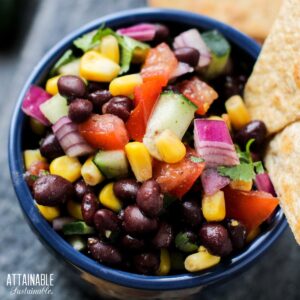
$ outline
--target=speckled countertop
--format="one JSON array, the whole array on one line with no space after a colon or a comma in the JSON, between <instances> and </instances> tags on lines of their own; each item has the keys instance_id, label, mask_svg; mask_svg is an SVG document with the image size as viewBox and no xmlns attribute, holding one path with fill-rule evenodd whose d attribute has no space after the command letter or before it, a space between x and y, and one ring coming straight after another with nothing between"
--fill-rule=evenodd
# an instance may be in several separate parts
<instances>
[{"instance_id":1,"label":"speckled countertop","mask_svg":"<svg viewBox=\"0 0 300 300\"><path fill-rule=\"evenodd\" d=\"M10 181L8 167L6 143L11 113L19 91L31 70L48 49L68 33L80 26L102 15L130 8L145 6L145 0L63 0L32 0L29 5L29 10L36 9L36 14L29 14L23 25L23 32L28 33L27 37L19 40L11 51L0 51L0 102L1 106L0 129L0 177L0 226L1 230L0 237L0 299L54 299L61 300L70 299L74 300L88 299L86 293L78 288L71 279L66 276L64 267L45 249L30 230L22 215ZM300 250L294 241L291 232L288 229L268 252L252 267L246 272L227 283L223 285L204 290L201 299L243 300L288 299L300 299ZM22 296L16 297L9 294L10 289L6 285L7 273L55 273L55 284L52 296ZM96 295L93 299L100 299Z\"/></svg>"}]
</instances>

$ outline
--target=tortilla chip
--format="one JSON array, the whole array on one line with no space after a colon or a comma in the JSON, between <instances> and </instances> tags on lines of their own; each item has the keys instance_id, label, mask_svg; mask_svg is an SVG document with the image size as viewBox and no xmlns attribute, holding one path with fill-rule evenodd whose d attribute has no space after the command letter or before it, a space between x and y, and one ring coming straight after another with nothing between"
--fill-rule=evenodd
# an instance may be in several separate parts
<instances>
[{"instance_id":1,"label":"tortilla chip","mask_svg":"<svg viewBox=\"0 0 300 300\"><path fill-rule=\"evenodd\" d=\"M270 34L265 42L260 55L254 67L254 69L245 87L244 98L252 119L258 119L265 122L269 132L271 134L279 131L289 124L300 119L300 20L300 4L298 0L285 0L279 14L278 18L275 22Z\"/></svg>"},{"instance_id":2,"label":"tortilla chip","mask_svg":"<svg viewBox=\"0 0 300 300\"><path fill-rule=\"evenodd\" d=\"M277 15L282 0L206 0L148 0L149 5L159 7L166 7L186 10L203 14L210 16L233 26L260 41L263 41L266 37Z\"/></svg>"},{"instance_id":3,"label":"tortilla chip","mask_svg":"<svg viewBox=\"0 0 300 300\"><path fill-rule=\"evenodd\" d=\"M300 155L300 122L296 122L286 128L275 136L268 146L264 162L279 198L281 206L287 218L288 222L297 241L300 245L300 175L299 171Z\"/></svg>"}]
</instances>

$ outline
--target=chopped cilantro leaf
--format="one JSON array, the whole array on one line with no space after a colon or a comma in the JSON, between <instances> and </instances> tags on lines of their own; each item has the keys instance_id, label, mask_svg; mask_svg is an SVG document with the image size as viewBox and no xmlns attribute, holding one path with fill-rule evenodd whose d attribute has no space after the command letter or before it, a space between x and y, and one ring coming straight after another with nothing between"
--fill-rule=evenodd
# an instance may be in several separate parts
<instances>
[{"instance_id":1,"label":"chopped cilantro leaf","mask_svg":"<svg viewBox=\"0 0 300 300\"><path fill-rule=\"evenodd\" d=\"M52 77L58 72L59 68L63 66L76 59L77 58L73 55L73 51L69 49L63 54L53 67L49 73L50 77Z\"/></svg>"},{"instance_id":2,"label":"chopped cilantro leaf","mask_svg":"<svg viewBox=\"0 0 300 300\"><path fill-rule=\"evenodd\" d=\"M189 158L192 162L196 163L200 163L206 161L204 159L196 156L190 156Z\"/></svg>"}]
</instances>

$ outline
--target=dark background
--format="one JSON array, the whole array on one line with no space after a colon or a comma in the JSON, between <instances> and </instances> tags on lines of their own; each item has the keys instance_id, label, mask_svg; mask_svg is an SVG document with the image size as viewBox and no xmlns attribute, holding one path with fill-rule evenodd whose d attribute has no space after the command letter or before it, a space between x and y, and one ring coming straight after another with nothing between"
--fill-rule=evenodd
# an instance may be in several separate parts
<instances>
[{"instance_id":1,"label":"dark background","mask_svg":"<svg viewBox=\"0 0 300 300\"><path fill-rule=\"evenodd\" d=\"M54 295L50 298L46 296L21 296L17 299L70 299L75 300L88 299L86 293L78 288L65 273L63 267L41 244L30 230L22 215L10 181L7 158L7 139L10 117L19 92L29 74L47 50L67 34L82 25L98 17L114 12L146 5L146 0L41 0L0 0L0 113L0 229L0 300L15 299L15 297L9 295L9 289L5 284L8 273L55 273ZM258 300L263 299L300 299L300 251L288 229L284 234L275 244L256 264L247 271L224 285L206 289L201 296L201 300L212 299ZM16 5L18 12L14 15L12 3ZM5 27L9 29L5 35Z\"/></svg>"}]
</instances>

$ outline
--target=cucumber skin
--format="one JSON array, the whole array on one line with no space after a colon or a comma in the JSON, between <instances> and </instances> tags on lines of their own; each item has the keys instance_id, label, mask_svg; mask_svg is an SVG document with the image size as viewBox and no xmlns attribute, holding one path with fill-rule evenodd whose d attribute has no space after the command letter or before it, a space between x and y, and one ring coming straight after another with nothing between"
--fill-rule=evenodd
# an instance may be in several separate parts
<instances>
[{"instance_id":1,"label":"cucumber skin","mask_svg":"<svg viewBox=\"0 0 300 300\"><path fill-rule=\"evenodd\" d=\"M201 35L204 41L210 50L212 58L211 62L207 68L203 72L207 79L211 79L216 77L222 73L227 63L231 51L231 47L227 40L223 36L223 35L216 30L215 30L205 32Z\"/></svg>"},{"instance_id":2,"label":"cucumber skin","mask_svg":"<svg viewBox=\"0 0 300 300\"><path fill-rule=\"evenodd\" d=\"M87 234L91 234L95 232L94 228L87 225L86 224L85 222L81 221L75 221L64 225L63 228L63 234L66 235L72 235L79 234L77 235Z\"/></svg>"},{"instance_id":3,"label":"cucumber skin","mask_svg":"<svg viewBox=\"0 0 300 300\"><path fill-rule=\"evenodd\" d=\"M168 91L161 94L157 102L149 119L147 126L145 135L143 141L148 150L152 156L160 160L162 159L156 147L155 142L155 137L166 129L171 130L180 140L188 128L190 124L194 118L194 114L197 110L197 106L185 97L183 95Z\"/></svg>"},{"instance_id":4,"label":"cucumber skin","mask_svg":"<svg viewBox=\"0 0 300 300\"><path fill-rule=\"evenodd\" d=\"M93 161L95 164L104 175L107 179L114 178L118 178L125 177L128 173L128 165L125 153L123 150L113 150L109 151L99 151L94 158ZM120 155L118 156L120 157L115 158L116 154ZM107 166L107 162L111 164Z\"/></svg>"}]
</instances>

